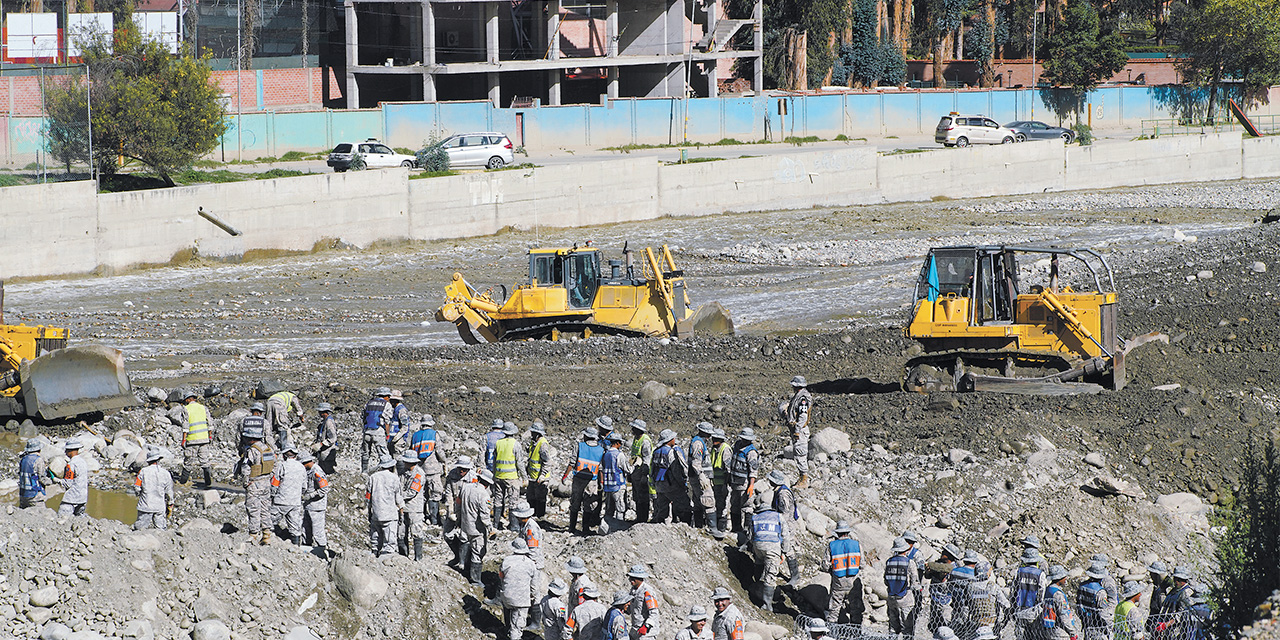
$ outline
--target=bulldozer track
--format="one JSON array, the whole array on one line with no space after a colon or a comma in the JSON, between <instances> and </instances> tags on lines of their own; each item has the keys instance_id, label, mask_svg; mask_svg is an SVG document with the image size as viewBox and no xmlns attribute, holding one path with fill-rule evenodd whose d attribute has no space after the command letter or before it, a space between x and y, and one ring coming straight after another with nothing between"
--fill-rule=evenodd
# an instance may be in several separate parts
<instances>
[{"instance_id":1,"label":"bulldozer track","mask_svg":"<svg viewBox=\"0 0 1280 640\"><path fill-rule=\"evenodd\" d=\"M917 355L906 362L905 368L909 369L922 364L941 364L949 366L956 357L988 360L1014 358L1016 362L1028 363L1032 366L1060 366L1066 369L1076 368L1082 364L1083 360L1077 357L1069 357L1059 353L1051 353L1040 351L1001 349L984 350L980 349L953 349Z\"/></svg>"},{"instance_id":2,"label":"bulldozer track","mask_svg":"<svg viewBox=\"0 0 1280 640\"><path fill-rule=\"evenodd\" d=\"M562 332L581 332L589 328L592 334L611 335L617 335L627 337L646 337L643 332L625 330L614 326L591 323L573 323L551 322L541 324L522 327L505 332L500 336L503 342L515 340L530 339L537 339L554 329L558 329Z\"/></svg>"}]
</instances>

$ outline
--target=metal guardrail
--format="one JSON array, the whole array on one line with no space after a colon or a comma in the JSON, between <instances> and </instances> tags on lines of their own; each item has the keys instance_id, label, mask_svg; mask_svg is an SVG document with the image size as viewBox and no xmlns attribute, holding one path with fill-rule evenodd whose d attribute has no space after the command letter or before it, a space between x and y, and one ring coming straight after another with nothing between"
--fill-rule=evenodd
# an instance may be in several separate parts
<instances>
[{"instance_id":1,"label":"metal guardrail","mask_svg":"<svg viewBox=\"0 0 1280 640\"><path fill-rule=\"evenodd\" d=\"M1212 124L1190 119L1160 119L1142 120L1141 135L1146 138L1155 138L1163 136L1191 135L1245 130L1226 108L1219 113L1216 122ZM1249 116L1254 125L1265 135L1280 133L1280 116L1274 115Z\"/></svg>"}]
</instances>

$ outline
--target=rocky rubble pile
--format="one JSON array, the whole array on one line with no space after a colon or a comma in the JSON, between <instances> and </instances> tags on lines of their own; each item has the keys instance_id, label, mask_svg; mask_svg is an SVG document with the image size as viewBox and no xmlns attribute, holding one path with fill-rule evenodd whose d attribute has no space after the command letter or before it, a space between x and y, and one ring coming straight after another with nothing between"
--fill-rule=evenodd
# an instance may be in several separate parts
<instances>
[{"instance_id":1,"label":"rocky rubble pile","mask_svg":"<svg viewBox=\"0 0 1280 640\"><path fill-rule=\"evenodd\" d=\"M1201 184L1180 184L1129 189L1091 192L1075 192L1023 200L992 201L956 206L961 211L976 213L992 213L1059 211L1111 211L1131 209L1150 209L1169 208L1270 210L1280 204L1280 180L1236 181Z\"/></svg>"}]
</instances>

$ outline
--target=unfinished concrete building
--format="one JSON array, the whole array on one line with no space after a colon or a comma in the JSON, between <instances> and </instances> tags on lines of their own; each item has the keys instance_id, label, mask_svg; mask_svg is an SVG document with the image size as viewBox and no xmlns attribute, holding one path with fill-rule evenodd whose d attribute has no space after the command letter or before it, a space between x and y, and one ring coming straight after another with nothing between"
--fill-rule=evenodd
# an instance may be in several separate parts
<instances>
[{"instance_id":1,"label":"unfinished concrete building","mask_svg":"<svg viewBox=\"0 0 1280 640\"><path fill-rule=\"evenodd\" d=\"M762 91L762 2L755 0L750 15L726 16L720 0L604 0L515 0L345 0L347 107L371 107L383 101L489 100L500 107L540 100L543 105L598 103L602 97L714 97L729 74L749 81L753 90ZM745 89L746 81L734 85Z\"/></svg>"}]
</instances>

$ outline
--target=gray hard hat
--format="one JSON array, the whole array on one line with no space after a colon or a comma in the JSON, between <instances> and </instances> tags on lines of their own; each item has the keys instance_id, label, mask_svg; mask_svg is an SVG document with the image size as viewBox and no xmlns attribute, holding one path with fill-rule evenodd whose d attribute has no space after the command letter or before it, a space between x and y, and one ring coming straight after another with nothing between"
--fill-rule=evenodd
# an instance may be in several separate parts
<instances>
[{"instance_id":1,"label":"gray hard hat","mask_svg":"<svg viewBox=\"0 0 1280 640\"><path fill-rule=\"evenodd\" d=\"M307 452L304 452L299 456L298 461L299 463L304 464L315 461L315 457L311 453Z\"/></svg>"},{"instance_id":2,"label":"gray hard hat","mask_svg":"<svg viewBox=\"0 0 1280 640\"><path fill-rule=\"evenodd\" d=\"M963 553L961 551L956 545L948 543L942 548L942 553L948 556L954 560L959 560L963 557Z\"/></svg>"},{"instance_id":3,"label":"gray hard hat","mask_svg":"<svg viewBox=\"0 0 1280 640\"><path fill-rule=\"evenodd\" d=\"M287 455L291 453L296 456L298 454L298 450L295 446L291 445L282 450L282 455Z\"/></svg>"},{"instance_id":4,"label":"gray hard hat","mask_svg":"<svg viewBox=\"0 0 1280 640\"><path fill-rule=\"evenodd\" d=\"M64 442L64 451L78 450L82 448L82 444L78 437L73 437Z\"/></svg>"},{"instance_id":5,"label":"gray hard hat","mask_svg":"<svg viewBox=\"0 0 1280 640\"><path fill-rule=\"evenodd\" d=\"M1135 581L1129 581L1124 583L1120 598L1126 600L1134 596L1142 593L1143 589L1142 585Z\"/></svg>"},{"instance_id":6,"label":"gray hard hat","mask_svg":"<svg viewBox=\"0 0 1280 640\"><path fill-rule=\"evenodd\" d=\"M782 471L776 469L769 472L766 477L767 480L774 485L779 486L786 484L786 478Z\"/></svg>"},{"instance_id":7,"label":"gray hard hat","mask_svg":"<svg viewBox=\"0 0 1280 640\"><path fill-rule=\"evenodd\" d=\"M644 420L637 418L629 421L629 426L633 429L643 432L647 432L647 424Z\"/></svg>"},{"instance_id":8,"label":"gray hard hat","mask_svg":"<svg viewBox=\"0 0 1280 640\"><path fill-rule=\"evenodd\" d=\"M613 426L613 419L605 414L594 419L594 423L598 428L606 430L612 430Z\"/></svg>"},{"instance_id":9,"label":"gray hard hat","mask_svg":"<svg viewBox=\"0 0 1280 640\"><path fill-rule=\"evenodd\" d=\"M478 478L479 481L487 485L492 485L494 481L494 476L491 470L485 469L479 473Z\"/></svg>"},{"instance_id":10,"label":"gray hard hat","mask_svg":"<svg viewBox=\"0 0 1280 640\"><path fill-rule=\"evenodd\" d=\"M665 429L660 432L658 439L658 444L664 444L668 442L674 441L676 438L676 433L669 429Z\"/></svg>"},{"instance_id":11,"label":"gray hard hat","mask_svg":"<svg viewBox=\"0 0 1280 640\"><path fill-rule=\"evenodd\" d=\"M262 402L256 402L251 405L250 410L251 412L254 411L262 412L266 410Z\"/></svg>"},{"instance_id":12,"label":"gray hard hat","mask_svg":"<svg viewBox=\"0 0 1280 640\"><path fill-rule=\"evenodd\" d=\"M577 556L573 556L568 560L566 567L569 573L574 574L583 574L587 571L583 560Z\"/></svg>"},{"instance_id":13,"label":"gray hard hat","mask_svg":"<svg viewBox=\"0 0 1280 640\"><path fill-rule=\"evenodd\" d=\"M611 432L603 438L608 442L619 443L623 442L623 436L615 432Z\"/></svg>"},{"instance_id":14,"label":"gray hard hat","mask_svg":"<svg viewBox=\"0 0 1280 640\"><path fill-rule=\"evenodd\" d=\"M403 394L401 390L392 390L390 395L390 399L403 401Z\"/></svg>"},{"instance_id":15,"label":"gray hard hat","mask_svg":"<svg viewBox=\"0 0 1280 640\"><path fill-rule=\"evenodd\" d=\"M1148 572L1162 576L1166 575L1168 571L1167 566L1163 562L1156 560L1151 563L1147 568Z\"/></svg>"},{"instance_id":16,"label":"gray hard hat","mask_svg":"<svg viewBox=\"0 0 1280 640\"><path fill-rule=\"evenodd\" d=\"M686 618L691 622L702 620L706 620L708 616L706 609L700 605L692 605Z\"/></svg>"},{"instance_id":17,"label":"gray hard hat","mask_svg":"<svg viewBox=\"0 0 1280 640\"><path fill-rule=\"evenodd\" d=\"M1193 578L1193 574L1190 569L1184 566L1177 566L1172 575L1175 580L1184 580L1188 581Z\"/></svg>"},{"instance_id":18,"label":"gray hard hat","mask_svg":"<svg viewBox=\"0 0 1280 640\"><path fill-rule=\"evenodd\" d=\"M518 434L518 428L515 424L511 422L504 423L503 431L504 435L513 436Z\"/></svg>"},{"instance_id":19,"label":"gray hard hat","mask_svg":"<svg viewBox=\"0 0 1280 640\"><path fill-rule=\"evenodd\" d=\"M1040 542L1037 536L1033 535L1027 535L1020 543L1027 547L1039 548Z\"/></svg>"},{"instance_id":20,"label":"gray hard hat","mask_svg":"<svg viewBox=\"0 0 1280 640\"><path fill-rule=\"evenodd\" d=\"M555 578L548 586L548 591L557 596L564 596L567 592L567 587L560 578Z\"/></svg>"},{"instance_id":21,"label":"gray hard hat","mask_svg":"<svg viewBox=\"0 0 1280 640\"><path fill-rule=\"evenodd\" d=\"M149 463L162 459L164 457L164 453L158 448L153 448L149 447L148 452L146 458L146 462Z\"/></svg>"},{"instance_id":22,"label":"gray hard hat","mask_svg":"<svg viewBox=\"0 0 1280 640\"><path fill-rule=\"evenodd\" d=\"M1109 557L1104 553L1098 553L1091 556L1091 562L1097 562L1101 563L1105 568L1109 563Z\"/></svg>"},{"instance_id":23,"label":"gray hard hat","mask_svg":"<svg viewBox=\"0 0 1280 640\"><path fill-rule=\"evenodd\" d=\"M598 599L599 595L599 589L593 584L589 584L582 589L582 596L586 598L594 599Z\"/></svg>"},{"instance_id":24,"label":"gray hard hat","mask_svg":"<svg viewBox=\"0 0 1280 640\"><path fill-rule=\"evenodd\" d=\"M747 427L742 430L738 436L738 440L754 441L756 438L753 428Z\"/></svg>"},{"instance_id":25,"label":"gray hard hat","mask_svg":"<svg viewBox=\"0 0 1280 640\"><path fill-rule=\"evenodd\" d=\"M1107 576L1106 568L1099 562L1094 561L1086 570L1086 575L1095 579L1101 579Z\"/></svg>"},{"instance_id":26,"label":"gray hard hat","mask_svg":"<svg viewBox=\"0 0 1280 640\"><path fill-rule=\"evenodd\" d=\"M384 387L379 387L376 391L374 395L379 396L390 396L392 392L390 388L383 386Z\"/></svg>"},{"instance_id":27,"label":"gray hard hat","mask_svg":"<svg viewBox=\"0 0 1280 640\"><path fill-rule=\"evenodd\" d=\"M317 412L331 412L333 408L331 404L327 402L323 402L318 404L316 408Z\"/></svg>"},{"instance_id":28,"label":"gray hard hat","mask_svg":"<svg viewBox=\"0 0 1280 640\"><path fill-rule=\"evenodd\" d=\"M820 618L814 618L809 623L807 629L808 633L812 634L816 634L820 633L824 634L828 632L828 627L824 619Z\"/></svg>"},{"instance_id":29,"label":"gray hard hat","mask_svg":"<svg viewBox=\"0 0 1280 640\"><path fill-rule=\"evenodd\" d=\"M797 375L792 378L790 385L794 387L806 387L807 383L806 378L802 375Z\"/></svg>"},{"instance_id":30,"label":"gray hard hat","mask_svg":"<svg viewBox=\"0 0 1280 640\"><path fill-rule=\"evenodd\" d=\"M649 577L649 574L643 565L637 564L631 566L626 576L630 578L645 579Z\"/></svg>"},{"instance_id":31,"label":"gray hard hat","mask_svg":"<svg viewBox=\"0 0 1280 640\"><path fill-rule=\"evenodd\" d=\"M909 550L910 546L904 538L900 537L894 540L891 550L892 553L897 554Z\"/></svg>"},{"instance_id":32,"label":"gray hard hat","mask_svg":"<svg viewBox=\"0 0 1280 640\"><path fill-rule=\"evenodd\" d=\"M919 537L917 533L913 530L908 529L901 534L903 539L910 544L914 544L919 541Z\"/></svg>"},{"instance_id":33,"label":"gray hard hat","mask_svg":"<svg viewBox=\"0 0 1280 640\"><path fill-rule=\"evenodd\" d=\"M531 426L529 430L533 433L544 435L546 434L545 425L540 421L535 420Z\"/></svg>"},{"instance_id":34,"label":"gray hard hat","mask_svg":"<svg viewBox=\"0 0 1280 640\"><path fill-rule=\"evenodd\" d=\"M382 455L379 460L378 464L379 468L391 468L395 466L395 460L389 455Z\"/></svg>"},{"instance_id":35,"label":"gray hard hat","mask_svg":"<svg viewBox=\"0 0 1280 640\"><path fill-rule=\"evenodd\" d=\"M615 592L611 606L616 607L622 606L628 604L631 600L630 592L625 591L619 591Z\"/></svg>"},{"instance_id":36,"label":"gray hard hat","mask_svg":"<svg viewBox=\"0 0 1280 640\"><path fill-rule=\"evenodd\" d=\"M720 428L715 428L712 434L712 439L726 440L726 434L724 430Z\"/></svg>"},{"instance_id":37,"label":"gray hard hat","mask_svg":"<svg viewBox=\"0 0 1280 640\"><path fill-rule=\"evenodd\" d=\"M534 510L527 502L523 501L517 505L516 508L512 511L512 515L517 518L528 518L534 516Z\"/></svg>"},{"instance_id":38,"label":"gray hard hat","mask_svg":"<svg viewBox=\"0 0 1280 640\"><path fill-rule=\"evenodd\" d=\"M421 418L419 424L422 426L434 427L437 423L431 414L424 414Z\"/></svg>"},{"instance_id":39,"label":"gray hard hat","mask_svg":"<svg viewBox=\"0 0 1280 640\"><path fill-rule=\"evenodd\" d=\"M500 418L495 418L491 424L491 430L500 429L504 427L506 421Z\"/></svg>"},{"instance_id":40,"label":"gray hard hat","mask_svg":"<svg viewBox=\"0 0 1280 640\"><path fill-rule=\"evenodd\" d=\"M728 589L724 587L716 587L711 596L712 601L731 599L732 596Z\"/></svg>"},{"instance_id":41,"label":"gray hard hat","mask_svg":"<svg viewBox=\"0 0 1280 640\"><path fill-rule=\"evenodd\" d=\"M1033 547L1025 547L1019 561L1025 564L1038 564L1043 560L1037 549Z\"/></svg>"},{"instance_id":42,"label":"gray hard hat","mask_svg":"<svg viewBox=\"0 0 1280 640\"><path fill-rule=\"evenodd\" d=\"M189 398L193 398L198 397L198 393L196 392L194 388L187 388L183 390L182 395L183 399Z\"/></svg>"},{"instance_id":43,"label":"gray hard hat","mask_svg":"<svg viewBox=\"0 0 1280 640\"><path fill-rule=\"evenodd\" d=\"M979 562L980 558L976 551L970 549L966 549L963 556L963 563L968 564L975 564Z\"/></svg>"},{"instance_id":44,"label":"gray hard hat","mask_svg":"<svg viewBox=\"0 0 1280 640\"><path fill-rule=\"evenodd\" d=\"M852 529L851 525L846 521L842 520L837 522L834 530L836 534L850 533Z\"/></svg>"},{"instance_id":45,"label":"gray hard hat","mask_svg":"<svg viewBox=\"0 0 1280 640\"><path fill-rule=\"evenodd\" d=\"M455 463L455 468L467 469L471 469L473 467L473 463L470 457L464 455L459 457Z\"/></svg>"},{"instance_id":46,"label":"gray hard hat","mask_svg":"<svg viewBox=\"0 0 1280 640\"><path fill-rule=\"evenodd\" d=\"M755 504L754 509L754 513L764 513L768 511L774 510L773 506L770 504L762 501Z\"/></svg>"},{"instance_id":47,"label":"gray hard hat","mask_svg":"<svg viewBox=\"0 0 1280 640\"><path fill-rule=\"evenodd\" d=\"M30 452L37 451L41 450L42 446L40 441L34 438L27 440L24 449L25 452Z\"/></svg>"},{"instance_id":48,"label":"gray hard hat","mask_svg":"<svg viewBox=\"0 0 1280 640\"><path fill-rule=\"evenodd\" d=\"M404 462L410 465L416 465L420 460L417 450L407 449L400 455L399 461Z\"/></svg>"},{"instance_id":49,"label":"gray hard hat","mask_svg":"<svg viewBox=\"0 0 1280 640\"><path fill-rule=\"evenodd\" d=\"M957 640L957 636L951 628L946 626L941 626L934 632L934 640Z\"/></svg>"},{"instance_id":50,"label":"gray hard hat","mask_svg":"<svg viewBox=\"0 0 1280 640\"><path fill-rule=\"evenodd\" d=\"M1065 578L1069 575L1067 570L1061 565L1054 565L1049 568L1047 579L1052 583Z\"/></svg>"},{"instance_id":51,"label":"gray hard hat","mask_svg":"<svg viewBox=\"0 0 1280 640\"><path fill-rule=\"evenodd\" d=\"M513 552L517 554L529 554L529 548L525 540L517 537L510 543Z\"/></svg>"},{"instance_id":52,"label":"gray hard hat","mask_svg":"<svg viewBox=\"0 0 1280 640\"><path fill-rule=\"evenodd\" d=\"M714 433L714 428L712 424L708 422L702 421L704 422L699 422L696 426L697 431L701 433L711 434Z\"/></svg>"},{"instance_id":53,"label":"gray hard hat","mask_svg":"<svg viewBox=\"0 0 1280 640\"><path fill-rule=\"evenodd\" d=\"M583 430L583 440L596 440L599 436L599 432L595 426L589 426Z\"/></svg>"},{"instance_id":54,"label":"gray hard hat","mask_svg":"<svg viewBox=\"0 0 1280 640\"><path fill-rule=\"evenodd\" d=\"M995 640L997 637L992 627L988 625L984 625L977 628L975 635L975 640Z\"/></svg>"}]
</instances>

